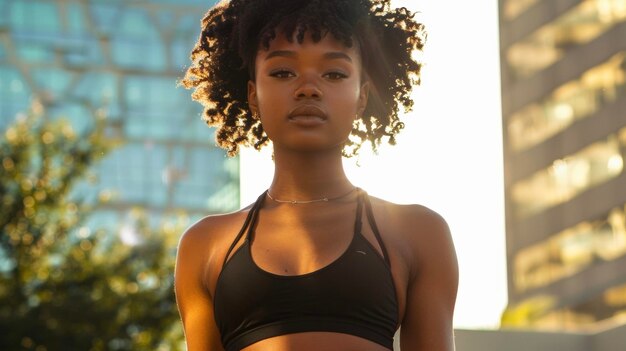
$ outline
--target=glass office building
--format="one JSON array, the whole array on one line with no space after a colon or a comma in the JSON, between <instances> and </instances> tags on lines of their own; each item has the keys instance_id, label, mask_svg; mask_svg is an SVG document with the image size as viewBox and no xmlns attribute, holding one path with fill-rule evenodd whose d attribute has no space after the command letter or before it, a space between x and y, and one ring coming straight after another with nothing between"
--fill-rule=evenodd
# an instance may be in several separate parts
<instances>
[{"instance_id":1,"label":"glass office building","mask_svg":"<svg viewBox=\"0 0 626 351\"><path fill-rule=\"evenodd\" d=\"M95 184L83 183L75 190L88 199L107 199L106 203L99 205L92 219L99 226L119 226L127 221L132 210L138 208L148 213L154 224L168 216L185 214L190 222L206 214L233 210L239 207L239 162L237 158L227 158L224 151L214 146L213 130L207 127L200 118L201 106L190 98L190 92L176 85L189 63L188 56L199 33L201 17L215 1L206 0L1 0L0 5L0 130L4 130L19 114L27 112L34 97L44 103L46 118L67 118L77 130L88 128L95 115L105 114L107 122L107 135L122 143L94 167L98 180Z\"/></svg>"},{"instance_id":2,"label":"glass office building","mask_svg":"<svg viewBox=\"0 0 626 351\"><path fill-rule=\"evenodd\" d=\"M574 0L552 1L522 0L500 0L501 49L508 276L509 299L510 307L525 306L533 312L528 315L530 325L560 328L578 328L596 325L600 322L621 319L626 316L626 172L624 168L626 153L626 0Z\"/></svg>"}]
</instances>

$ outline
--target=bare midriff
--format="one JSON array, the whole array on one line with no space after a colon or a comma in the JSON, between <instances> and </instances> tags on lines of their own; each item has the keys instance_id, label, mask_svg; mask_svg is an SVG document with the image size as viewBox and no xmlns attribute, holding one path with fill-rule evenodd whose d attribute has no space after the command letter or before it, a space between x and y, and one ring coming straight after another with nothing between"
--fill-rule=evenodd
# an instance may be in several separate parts
<instances>
[{"instance_id":1,"label":"bare midriff","mask_svg":"<svg viewBox=\"0 0 626 351\"><path fill-rule=\"evenodd\" d=\"M305 332L301 333L291 334L274 337L257 342L241 350L242 351L316 351L322 350L327 351L390 351L383 346L372 341L351 335L329 332Z\"/></svg>"}]
</instances>

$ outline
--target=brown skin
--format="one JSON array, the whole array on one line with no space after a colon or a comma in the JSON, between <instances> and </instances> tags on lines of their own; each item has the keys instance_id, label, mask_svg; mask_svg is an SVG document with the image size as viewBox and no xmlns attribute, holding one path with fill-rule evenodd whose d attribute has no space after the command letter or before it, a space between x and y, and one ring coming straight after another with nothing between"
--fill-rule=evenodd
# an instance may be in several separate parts
<instances>
[{"instance_id":1,"label":"brown skin","mask_svg":"<svg viewBox=\"0 0 626 351\"><path fill-rule=\"evenodd\" d=\"M264 127L274 146L275 173L270 192L277 199L313 199L342 195L352 187L342 168L341 149L350 132L354 118L358 118L366 105L369 87L362 79L358 48L347 48L330 35L315 44L308 36L302 44L288 42L284 37L278 36L267 51L260 50L256 59L256 80L249 82L249 102L251 110L259 115ZM454 351L452 320L458 283L458 267L454 248L447 224L438 214L420 205L398 205L372 197L374 215L390 257L392 275L397 289L401 326L400 342L402 350L421 351ZM331 263L347 248L353 232L356 197L354 193L338 201L295 205L279 203L266 199L261 211L252 251L254 262L264 270L280 275L300 275L314 271ZM206 217L189 228L181 238L176 265L176 296L182 318L189 351L223 350L213 316L212 298L225 255L248 212L247 208L230 214ZM387 351L384 347L368 340L351 335L325 332L307 332L279 336L259 341L243 350L248 351L272 350L277 351ZM291 110L304 104L315 106L325 114L323 119L306 117L289 118ZM380 250L373 233L364 217L363 236ZM343 54L329 57L330 52Z\"/></svg>"}]
</instances>

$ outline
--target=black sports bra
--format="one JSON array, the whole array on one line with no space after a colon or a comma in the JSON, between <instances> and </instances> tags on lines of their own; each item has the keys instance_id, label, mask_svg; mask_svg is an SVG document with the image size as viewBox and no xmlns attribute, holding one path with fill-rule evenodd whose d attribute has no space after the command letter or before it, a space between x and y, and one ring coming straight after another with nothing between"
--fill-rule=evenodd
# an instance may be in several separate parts
<instances>
[{"instance_id":1,"label":"black sports bra","mask_svg":"<svg viewBox=\"0 0 626 351\"><path fill-rule=\"evenodd\" d=\"M227 252L223 267L216 284L214 299L214 317L221 336L222 343L226 351L238 351L261 340L291 333L322 331L350 334L372 341L393 351L393 337L398 325L398 308L396 292L390 269L389 257L375 222L368 196L364 191L357 189L357 210L353 237L346 251L337 259L323 268L310 273L294 276L277 275L261 269L252 259L251 246L254 236L254 229L265 193L261 195L251 209L241 230ZM364 206L368 220L383 253L383 257L361 233L361 214ZM247 231L245 241L228 260L232 250Z\"/></svg>"}]
</instances>

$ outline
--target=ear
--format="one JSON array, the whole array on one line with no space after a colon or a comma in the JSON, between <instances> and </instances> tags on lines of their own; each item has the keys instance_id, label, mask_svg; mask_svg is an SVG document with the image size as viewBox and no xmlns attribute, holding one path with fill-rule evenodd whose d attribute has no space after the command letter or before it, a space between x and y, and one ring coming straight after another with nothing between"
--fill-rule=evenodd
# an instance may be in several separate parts
<instances>
[{"instance_id":1,"label":"ear","mask_svg":"<svg viewBox=\"0 0 626 351\"><path fill-rule=\"evenodd\" d=\"M367 80L361 84L361 86L357 103L357 114L359 118L363 116L362 115L367 106L370 88L370 82Z\"/></svg>"},{"instance_id":2,"label":"ear","mask_svg":"<svg viewBox=\"0 0 626 351\"><path fill-rule=\"evenodd\" d=\"M256 87L255 83L251 80L249 80L247 86L247 91L248 105L251 112L253 116L258 116L258 103L256 91Z\"/></svg>"}]
</instances>

